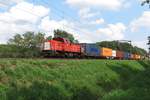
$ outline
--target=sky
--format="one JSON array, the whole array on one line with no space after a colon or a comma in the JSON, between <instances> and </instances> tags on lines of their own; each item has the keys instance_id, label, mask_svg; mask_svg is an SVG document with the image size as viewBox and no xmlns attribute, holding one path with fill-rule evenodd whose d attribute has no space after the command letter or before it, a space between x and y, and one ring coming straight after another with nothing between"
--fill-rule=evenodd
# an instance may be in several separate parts
<instances>
[{"instance_id":1,"label":"sky","mask_svg":"<svg viewBox=\"0 0 150 100\"><path fill-rule=\"evenodd\" d=\"M27 31L44 32L46 36L53 35L53 30L57 29L61 29L73 34L77 40L78 39L81 42L91 43L108 40L131 40L133 45L138 46L142 48L147 49L146 42L147 44L147 37L150 36L150 10L148 5L140 6L142 0L0 0L0 44L7 43L8 39L12 38L16 33L22 34Z\"/></svg>"}]
</instances>

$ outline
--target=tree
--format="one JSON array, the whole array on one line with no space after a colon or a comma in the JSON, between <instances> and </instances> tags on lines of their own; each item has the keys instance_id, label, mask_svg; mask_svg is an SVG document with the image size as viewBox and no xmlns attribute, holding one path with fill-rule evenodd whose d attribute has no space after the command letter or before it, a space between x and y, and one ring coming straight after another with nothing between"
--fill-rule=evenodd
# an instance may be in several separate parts
<instances>
[{"instance_id":1,"label":"tree","mask_svg":"<svg viewBox=\"0 0 150 100\"><path fill-rule=\"evenodd\" d=\"M145 4L149 4L150 7L150 0L145 0L143 1L142 1L141 5L144 6Z\"/></svg>"},{"instance_id":2,"label":"tree","mask_svg":"<svg viewBox=\"0 0 150 100\"><path fill-rule=\"evenodd\" d=\"M101 41L103 42L98 42L97 44L102 47L105 47L110 48L114 50L120 50L125 52L129 52L137 54L143 55L147 54L146 50L143 49L135 46L133 46L128 43L119 43L119 45L117 41Z\"/></svg>"},{"instance_id":3,"label":"tree","mask_svg":"<svg viewBox=\"0 0 150 100\"><path fill-rule=\"evenodd\" d=\"M45 38L45 34L40 32L39 31L36 35L35 33L34 42L35 40L35 45L36 47L40 47L43 42L44 42Z\"/></svg>"},{"instance_id":4,"label":"tree","mask_svg":"<svg viewBox=\"0 0 150 100\"><path fill-rule=\"evenodd\" d=\"M54 30L54 38L60 37L63 38L69 39L71 43L78 43L78 40L75 40L74 36L71 34L65 31L57 29L58 30Z\"/></svg>"},{"instance_id":5,"label":"tree","mask_svg":"<svg viewBox=\"0 0 150 100\"><path fill-rule=\"evenodd\" d=\"M16 34L12 39L9 39L8 44L12 44L20 46L23 45L23 40L22 42L23 39L21 35L20 34Z\"/></svg>"},{"instance_id":6,"label":"tree","mask_svg":"<svg viewBox=\"0 0 150 100\"><path fill-rule=\"evenodd\" d=\"M11 52L7 50L6 51L2 51L4 52L3 54L7 55L10 57L24 57L24 58L28 57L32 58L30 57L39 57L41 53L40 54L41 49L41 45L44 41L45 34L40 32L36 33L32 32L27 32L22 35L18 34L17 34L12 38L8 41L8 44L10 44L6 46L2 46L9 49L11 49ZM8 54L9 52L9 55Z\"/></svg>"},{"instance_id":7,"label":"tree","mask_svg":"<svg viewBox=\"0 0 150 100\"><path fill-rule=\"evenodd\" d=\"M36 35L34 32L27 32L23 34L24 35L17 34L11 39L8 41L8 44L10 44L19 46L27 48L35 48L40 46L41 44L42 42L43 44L45 34L43 33L38 32Z\"/></svg>"},{"instance_id":8,"label":"tree","mask_svg":"<svg viewBox=\"0 0 150 100\"><path fill-rule=\"evenodd\" d=\"M45 39L48 40L52 40L52 36L49 36Z\"/></svg>"}]
</instances>

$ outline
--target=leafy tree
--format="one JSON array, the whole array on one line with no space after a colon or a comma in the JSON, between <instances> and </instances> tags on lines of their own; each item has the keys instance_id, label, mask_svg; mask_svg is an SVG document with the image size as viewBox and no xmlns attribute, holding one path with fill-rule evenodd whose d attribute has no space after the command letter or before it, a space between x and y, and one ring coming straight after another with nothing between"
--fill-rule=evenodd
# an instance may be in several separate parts
<instances>
[{"instance_id":1,"label":"leafy tree","mask_svg":"<svg viewBox=\"0 0 150 100\"><path fill-rule=\"evenodd\" d=\"M144 6L145 4L149 4L150 6L150 0L146 0L142 1L141 5Z\"/></svg>"},{"instance_id":2,"label":"leafy tree","mask_svg":"<svg viewBox=\"0 0 150 100\"><path fill-rule=\"evenodd\" d=\"M20 57L18 58L23 57L36 57L40 56L41 45L44 41L45 34L40 32L36 33L32 32L27 32L22 35L18 34L17 34L12 38L8 41L8 45L2 46L3 50L4 48L3 53L3 57L5 57L5 55L8 55L8 57Z\"/></svg>"},{"instance_id":3,"label":"leafy tree","mask_svg":"<svg viewBox=\"0 0 150 100\"><path fill-rule=\"evenodd\" d=\"M121 50L121 51L134 53L143 55L147 54L146 50L143 49L135 46L135 47L131 45L128 43L119 43L119 45L117 41L101 41L103 42L98 42L97 44L102 47L105 47L110 48L114 50Z\"/></svg>"},{"instance_id":4,"label":"leafy tree","mask_svg":"<svg viewBox=\"0 0 150 100\"><path fill-rule=\"evenodd\" d=\"M52 38L52 36L49 36L45 39L47 40L51 40Z\"/></svg>"},{"instance_id":5,"label":"leafy tree","mask_svg":"<svg viewBox=\"0 0 150 100\"><path fill-rule=\"evenodd\" d=\"M35 48L40 46L41 44L42 42L43 44L45 34L44 33L40 33L40 32L36 34L33 32L27 32L22 35L18 34L17 34L11 39L8 41L8 45L9 44L20 46L27 48Z\"/></svg>"},{"instance_id":6,"label":"leafy tree","mask_svg":"<svg viewBox=\"0 0 150 100\"><path fill-rule=\"evenodd\" d=\"M44 42L45 38L45 34L40 32L39 32L35 35L34 39L36 48L37 47L40 47L43 42Z\"/></svg>"},{"instance_id":7,"label":"leafy tree","mask_svg":"<svg viewBox=\"0 0 150 100\"><path fill-rule=\"evenodd\" d=\"M78 43L78 40L75 40L74 36L71 34L65 31L57 29L58 30L54 30L54 38L60 37L64 38L69 39L71 43Z\"/></svg>"},{"instance_id":8,"label":"leafy tree","mask_svg":"<svg viewBox=\"0 0 150 100\"><path fill-rule=\"evenodd\" d=\"M21 35L20 34L16 34L11 40L10 38L8 44L14 44L19 46L23 45L23 40L22 42L23 39Z\"/></svg>"}]
</instances>

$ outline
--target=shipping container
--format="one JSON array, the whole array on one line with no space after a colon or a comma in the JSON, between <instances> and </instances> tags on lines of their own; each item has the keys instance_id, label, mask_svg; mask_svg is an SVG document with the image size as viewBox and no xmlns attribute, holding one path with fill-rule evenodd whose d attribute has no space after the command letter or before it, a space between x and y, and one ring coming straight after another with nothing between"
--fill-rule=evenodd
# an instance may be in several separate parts
<instances>
[{"instance_id":1,"label":"shipping container","mask_svg":"<svg viewBox=\"0 0 150 100\"><path fill-rule=\"evenodd\" d=\"M141 59L141 55L138 55L137 59L138 58L139 61Z\"/></svg>"},{"instance_id":2,"label":"shipping container","mask_svg":"<svg viewBox=\"0 0 150 100\"><path fill-rule=\"evenodd\" d=\"M131 59L134 60L134 54L131 54Z\"/></svg>"},{"instance_id":3,"label":"shipping container","mask_svg":"<svg viewBox=\"0 0 150 100\"><path fill-rule=\"evenodd\" d=\"M112 57L112 49L108 48L105 48L104 47L100 48L101 53L100 51L100 56L105 57Z\"/></svg>"},{"instance_id":4,"label":"shipping container","mask_svg":"<svg viewBox=\"0 0 150 100\"><path fill-rule=\"evenodd\" d=\"M115 59L116 55L116 50L112 50L112 57L114 57Z\"/></svg>"},{"instance_id":5,"label":"shipping container","mask_svg":"<svg viewBox=\"0 0 150 100\"><path fill-rule=\"evenodd\" d=\"M116 53L116 58L121 59L123 59L124 56L124 52L120 51L117 50Z\"/></svg>"},{"instance_id":6,"label":"shipping container","mask_svg":"<svg viewBox=\"0 0 150 100\"><path fill-rule=\"evenodd\" d=\"M137 55L136 54L132 54L132 60L136 60L137 59Z\"/></svg>"},{"instance_id":7,"label":"shipping container","mask_svg":"<svg viewBox=\"0 0 150 100\"><path fill-rule=\"evenodd\" d=\"M136 54L135 55L135 60L140 60L141 58L141 56Z\"/></svg>"},{"instance_id":8,"label":"shipping container","mask_svg":"<svg viewBox=\"0 0 150 100\"><path fill-rule=\"evenodd\" d=\"M131 53L127 52L124 52L124 59L129 60L127 59L131 59Z\"/></svg>"},{"instance_id":9,"label":"shipping container","mask_svg":"<svg viewBox=\"0 0 150 100\"><path fill-rule=\"evenodd\" d=\"M100 48L99 50L100 47L95 44L89 44L85 43L87 44L81 44L82 50L82 51L84 54L84 55L92 57L99 57L100 53Z\"/></svg>"}]
</instances>

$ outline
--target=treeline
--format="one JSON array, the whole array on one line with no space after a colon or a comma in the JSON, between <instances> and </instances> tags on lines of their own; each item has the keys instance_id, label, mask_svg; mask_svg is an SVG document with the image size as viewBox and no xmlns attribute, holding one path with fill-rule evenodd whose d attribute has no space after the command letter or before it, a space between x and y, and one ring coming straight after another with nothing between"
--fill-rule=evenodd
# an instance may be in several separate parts
<instances>
[{"instance_id":1,"label":"treeline","mask_svg":"<svg viewBox=\"0 0 150 100\"><path fill-rule=\"evenodd\" d=\"M130 43L125 43L127 42L123 43L125 42L122 43L117 41L104 41L96 43L100 46L114 49L115 50L120 50L125 52L129 52L135 54L139 54L145 56L147 54L146 50L143 49L136 46L131 45Z\"/></svg>"},{"instance_id":2,"label":"treeline","mask_svg":"<svg viewBox=\"0 0 150 100\"><path fill-rule=\"evenodd\" d=\"M6 45L0 45L0 58L27 58L40 57L41 55L41 51L39 49L33 48L27 48L15 45L11 45L10 44Z\"/></svg>"},{"instance_id":3,"label":"treeline","mask_svg":"<svg viewBox=\"0 0 150 100\"><path fill-rule=\"evenodd\" d=\"M44 41L51 40L53 37L51 36L46 36L45 33L39 32L38 33L32 32L25 32L25 33L21 35L22 34L16 34L13 38L9 39L7 44L1 44L0 47L0 58L27 58L42 57L41 48L42 50L41 46L42 48L42 44ZM59 29L55 30L54 29L54 38L59 37L61 37L69 39L71 43L78 43L78 40L75 40L74 36L71 34L65 31L61 30L57 30Z\"/></svg>"},{"instance_id":4,"label":"treeline","mask_svg":"<svg viewBox=\"0 0 150 100\"><path fill-rule=\"evenodd\" d=\"M37 32L39 33L31 32L27 32L23 34L16 34L13 38L9 39L8 43L4 45L0 45L0 58L27 58L42 57L41 49L43 41L51 40L53 37L51 36L46 36L45 33ZM145 53L147 52L143 49L139 48L135 46L135 47L131 45L128 43L120 43L118 46L118 42L114 41L102 41L104 42L99 42L97 43L99 46L111 48L115 50L120 50L124 51L138 54L143 55L147 54ZM78 40L75 39L73 35L65 31L57 29L58 30L54 30L54 34L54 38L60 37L69 39L71 43L78 43Z\"/></svg>"}]
</instances>

